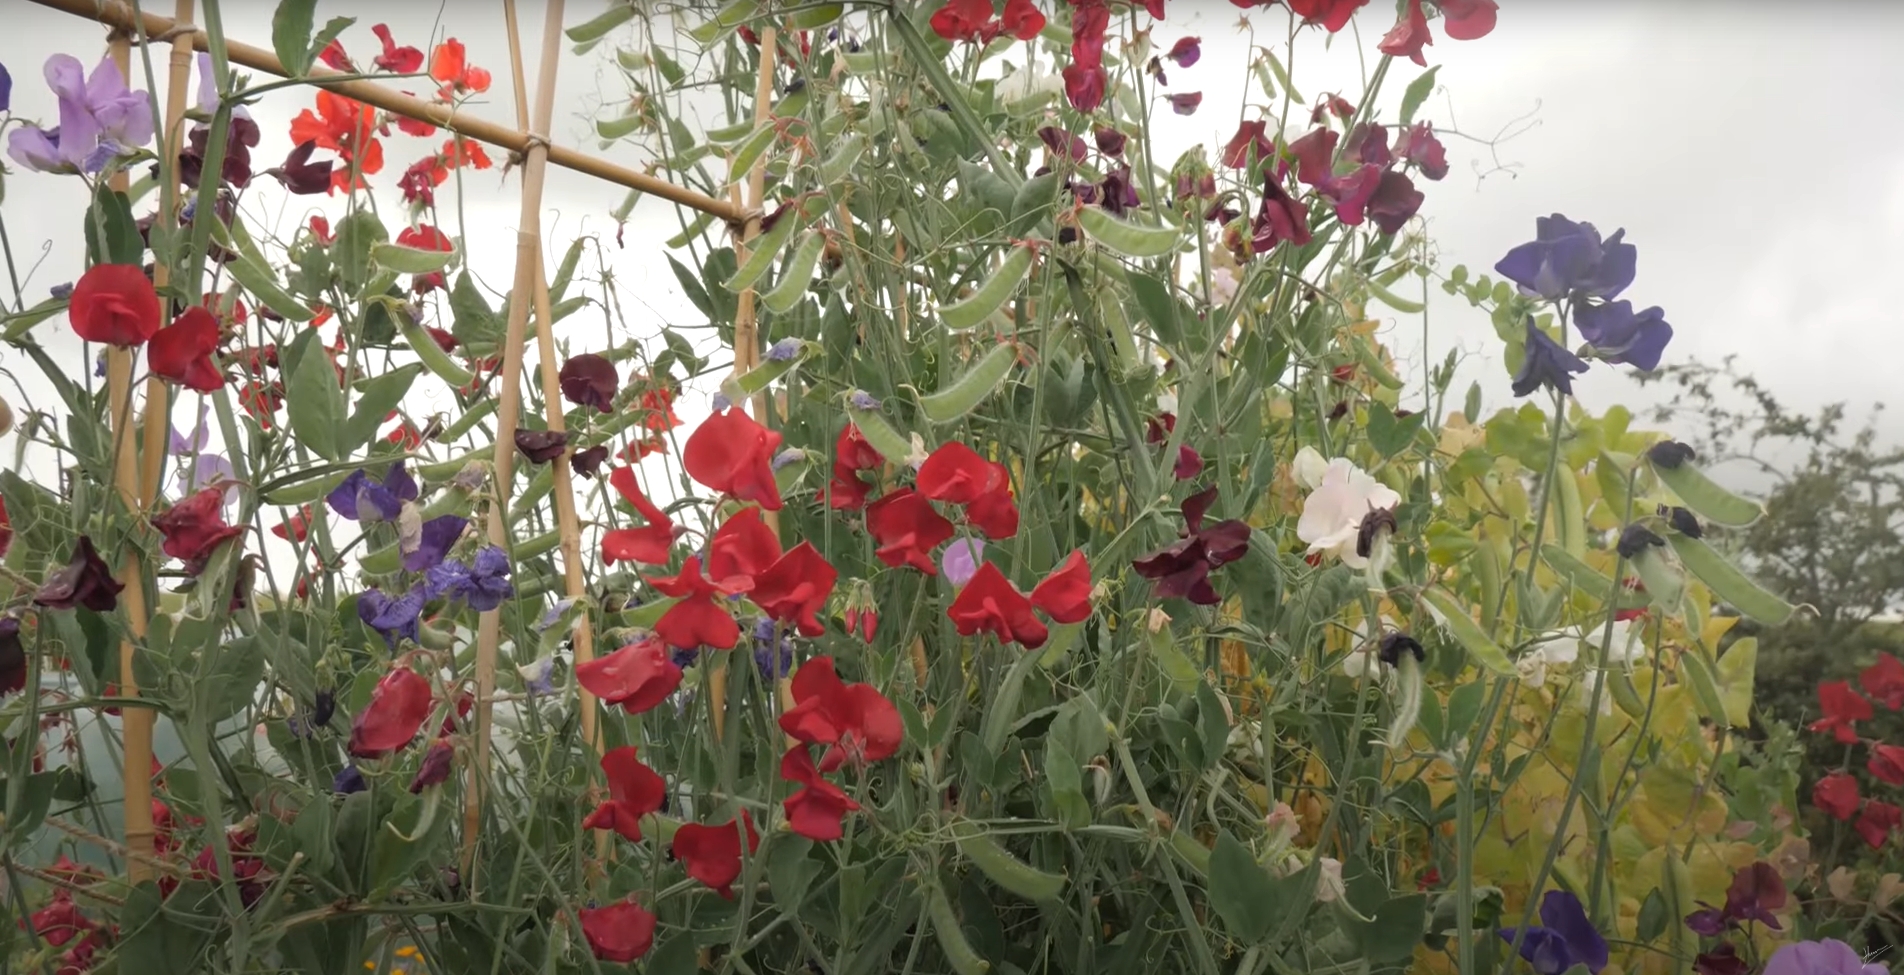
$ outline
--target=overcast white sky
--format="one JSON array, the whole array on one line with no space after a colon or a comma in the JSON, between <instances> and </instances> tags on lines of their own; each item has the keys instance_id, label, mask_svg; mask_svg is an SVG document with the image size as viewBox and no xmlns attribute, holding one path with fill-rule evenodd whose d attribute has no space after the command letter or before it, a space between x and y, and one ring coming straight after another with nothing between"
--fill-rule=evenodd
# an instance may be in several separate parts
<instances>
[{"instance_id":1,"label":"overcast white sky","mask_svg":"<svg viewBox=\"0 0 1904 975\"><path fill-rule=\"evenodd\" d=\"M1503 0L1498 29L1480 42L1437 41L1427 52L1443 83L1421 116L1484 139L1526 117L1534 124L1497 149L1448 137L1452 173L1430 186L1423 214L1445 261L1485 270L1511 246L1532 236L1534 217L1556 211L1611 229L1623 226L1639 249L1639 276L1627 297L1664 307L1677 334L1667 357L1715 360L1729 353L1799 406L1845 399L1861 406L1893 396L1901 339L1892 282L1904 258L1904 137L1892 99L1904 86L1904 61L1894 57L1895 38L1904 35L1904 4L1851 1L1800 6L1754 2L1568 2ZM1190 139L1220 143L1232 132L1246 96L1238 10L1224 0L1171 0L1168 18L1153 33L1163 47L1186 32L1204 37L1203 62L1171 73L1174 90L1204 90L1205 102L1194 118L1161 117L1166 163ZM376 50L369 25L387 20L401 42L424 48L447 33L459 37L498 81L479 112L513 123L500 3L326 0L318 16L358 16L346 46L364 61ZM83 195L75 179L16 172L8 181L3 214L23 267L50 241L50 252L27 288L30 302L78 273ZM9 0L0 59L14 74L14 113L50 119L55 114L39 70L48 53L66 50L90 65L102 51L99 29L72 16ZM672 210L651 199L639 208L613 267L632 315L700 324L661 258L657 243L675 230ZM518 183L494 171L468 174L468 250L472 266L496 288L506 288L514 254ZM606 48L565 61L559 84L556 141L595 152L591 119L626 90ZM1302 94L1359 89L1356 45L1369 52L1391 20L1379 0L1325 54L1316 35L1294 65ZM1508 397L1498 344L1482 316L1436 293L1433 340L1437 360L1451 343L1481 357L1463 375L1483 380L1492 409ZM609 233L621 190L551 168L545 224L559 241L580 230ZM255 111L264 133L260 169L288 149L287 121L311 100L301 91L282 93ZM237 39L268 45L271 2L226 0L226 30ZM1605 366L1577 386L1589 409L1643 398L1637 387ZM402 167L435 144L392 134L380 187L393 187ZM1388 341L1419 368L1420 324L1400 321ZM530 50L540 41L542 6L525 0L521 16ZM1286 14L1279 8L1252 13L1265 37L1280 37ZM639 149L625 143L602 154L632 166L645 161ZM571 26L603 10L600 0L570 3ZM1391 98L1418 69L1398 62ZM1478 177L1497 157L1513 171Z\"/></svg>"}]
</instances>

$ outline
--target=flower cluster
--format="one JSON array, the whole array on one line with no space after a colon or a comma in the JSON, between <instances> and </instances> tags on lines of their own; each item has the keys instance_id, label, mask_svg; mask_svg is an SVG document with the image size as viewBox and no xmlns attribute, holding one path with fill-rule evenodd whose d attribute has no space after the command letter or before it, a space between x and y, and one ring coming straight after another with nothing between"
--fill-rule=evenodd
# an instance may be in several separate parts
<instances>
[{"instance_id":1,"label":"flower cluster","mask_svg":"<svg viewBox=\"0 0 1904 975\"><path fill-rule=\"evenodd\" d=\"M1807 727L1814 732L1830 732L1837 741L1851 746L1865 741L1855 726L1874 717L1873 699L1892 711L1904 707L1904 664L1887 652L1858 675L1863 694L1848 681L1821 682L1817 687L1822 716ZM1877 799L1863 797L1858 779L1842 767L1818 779L1812 791L1812 804L1840 823L1855 820L1853 828L1872 849L1880 848L1904 822L1904 807ZM1870 740L1866 769L1874 779L1895 786L1904 786L1904 746Z\"/></svg>"},{"instance_id":2,"label":"flower cluster","mask_svg":"<svg viewBox=\"0 0 1904 975\"><path fill-rule=\"evenodd\" d=\"M1537 220L1536 239L1511 249L1495 266L1495 271L1518 285L1522 294L1563 311L1588 345L1586 351L1604 361L1655 370L1674 332L1657 306L1636 313L1628 300L1615 300L1634 281L1637 248L1623 240L1623 228L1604 239L1593 225L1556 214ZM1571 395L1571 375L1586 372L1588 364L1538 326L1531 314L1526 317L1524 361L1512 384L1515 395L1526 396L1543 385Z\"/></svg>"}]
</instances>

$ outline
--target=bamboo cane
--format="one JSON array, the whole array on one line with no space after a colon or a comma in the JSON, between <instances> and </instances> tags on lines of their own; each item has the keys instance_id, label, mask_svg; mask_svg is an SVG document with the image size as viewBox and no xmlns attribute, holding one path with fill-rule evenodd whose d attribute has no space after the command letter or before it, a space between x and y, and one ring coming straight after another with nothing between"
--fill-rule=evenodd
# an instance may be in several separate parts
<instances>
[{"instance_id":1,"label":"bamboo cane","mask_svg":"<svg viewBox=\"0 0 1904 975\"><path fill-rule=\"evenodd\" d=\"M151 879L153 873L147 861L154 849L154 830L151 813L152 737L156 714L146 707L127 707L122 710L123 762L123 815L125 842L132 854L127 863L128 879L135 884ZM107 349L107 368L109 421L114 439L114 482L128 513L137 518L141 509L140 473L133 443L132 375L134 366L131 350L113 345ZM137 549L129 546L117 573L130 636L119 646L119 695L129 698L139 696L134 667L135 645L145 637L147 622L142 564ZM122 76L129 78L130 37L122 30L114 30L109 40L110 55ZM123 168L108 180L112 189L123 192L129 180Z\"/></svg>"},{"instance_id":2,"label":"bamboo cane","mask_svg":"<svg viewBox=\"0 0 1904 975\"><path fill-rule=\"evenodd\" d=\"M141 475L141 502L148 509L156 500L168 443L170 411L170 391L164 380L152 375L146 382ZM165 172L172 172L184 142L183 126L192 57L192 45L188 36L174 36L171 48L164 128L161 132L160 145L166 154ZM193 18L194 0L176 0L174 22L188 22ZM163 293L169 279L170 267L166 262L157 261L153 273L154 286ZM170 230L176 225L176 211L162 206L157 217L161 229ZM164 320L170 319L170 303L161 297Z\"/></svg>"},{"instance_id":3,"label":"bamboo cane","mask_svg":"<svg viewBox=\"0 0 1904 975\"><path fill-rule=\"evenodd\" d=\"M476 117L461 114L449 106L424 101L367 80L339 80L337 72L315 65L306 77L310 83L398 115L433 124L489 145L523 154L539 141L527 132L512 130ZM678 203L733 223L741 218L739 207L653 176L566 148L544 145L547 162ZM146 36L168 35L181 21L148 13L138 14L122 0L31 0L37 4L96 21L121 30L141 25ZM272 51L229 40L225 46L231 63L282 77L289 74ZM201 30L182 34L196 50L208 50L208 38Z\"/></svg>"},{"instance_id":4,"label":"bamboo cane","mask_svg":"<svg viewBox=\"0 0 1904 975\"><path fill-rule=\"evenodd\" d=\"M509 546L507 522L515 452L514 439L521 408L524 337L539 260L539 220L549 149L546 135L531 135L523 166L516 271L505 340L494 462L494 496L487 520L487 534L492 545ZM483 777L488 768L496 659L500 637L500 611L493 609L481 614L476 664L475 753L469 767L464 822L464 872L473 893L477 889L475 857L481 819ZM548 0L533 116L534 132L545 133L551 124L562 27L563 0Z\"/></svg>"}]
</instances>

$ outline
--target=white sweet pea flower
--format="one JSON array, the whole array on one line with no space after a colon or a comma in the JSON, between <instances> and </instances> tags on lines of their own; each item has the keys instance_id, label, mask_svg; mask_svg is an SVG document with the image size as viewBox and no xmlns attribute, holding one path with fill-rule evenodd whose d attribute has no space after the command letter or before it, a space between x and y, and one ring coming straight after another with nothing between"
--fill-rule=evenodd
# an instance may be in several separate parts
<instances>
[{"instance_id":1,"label":"white sweet pea flower","mask_svg":"<svg viewBox=\"0 0 1904 975\"><path fill-rule=\"evenodd\" d=\"M1345 458L1336 458L1329 463L1318 485L1306 500L1297 527L1298 538L1309 543L1308 554L1331 554L1351 568L1362 569L1368 567L1368 559L1356 553L1357 536L1364 518L1377 509L1391 509L1399 504L1400 496Z\"/></svg>"},{"instance_id":2,"label":"white sweet pea flower","mask_svg":"<svg viewBox=\"0 0 1904 975\"><path fill-rule=\"evenodd\" d=\"M1320 875L1317 882L1316 891L1317 900L1322 903L1331 903L1346 895L1342 864L1339 860L1329 857L1320 857Z\"/></svg>"},{"instance_id":3,"label":"white sweet pea flower","mask_svg":"<svg viewBox=\"0 0 1904 975\"><path fill-rule=\"evenodd\" d=\"M1548 668L1563 668L1576 662L1580 652L1580 642L1576 637L1564 635L1544 641L1532 647L1515 662L1521 682L1528 687L1537 689L1545 686Z\"/></svg>"},{"instance_id":4,"label":"white sweet pea flower","mask_svg":"<svg viewBox=\"0 0 1904 975\"><path fill-rule=\"evenodd\" d=\"M1234 298L1238 290L1240 282L1235 271L1227 267L1218 267L1212 270L1210 278L1211 300L1215 305L1222 306L1228 305Z\"/></svg>"},{"instance_id":5,"label":"white sweet pea flower","mask_svg":"<svg viewBox=\"0 0 1904 975\"><path fill-rule=\"evenodd\" d=\"M1321 483L1329 467L1328 461L1313 447L1303 446L1291 462L1292 479L1306 491L1314 491Z\"/></svg>"}]
</instances>

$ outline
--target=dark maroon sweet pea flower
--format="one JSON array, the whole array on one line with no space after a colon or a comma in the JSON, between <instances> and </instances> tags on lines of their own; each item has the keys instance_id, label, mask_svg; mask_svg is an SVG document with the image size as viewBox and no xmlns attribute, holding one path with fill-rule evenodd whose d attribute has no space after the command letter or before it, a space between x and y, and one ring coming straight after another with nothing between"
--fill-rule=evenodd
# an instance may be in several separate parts
<instances>
[{"instance_id":1,"label":"dark maroon sweet pea flower","mask_svg":"<svg viewBox=\"0 0 1904 975\"><path fill-rule=\"evenodd\" d=\"M1536 325L1532 316L1528 316L1525 323L1526 343L1524 364L1512 382L1512 392L1517 397L1527 396L1542 386L1553 388L1566 395L1571 395L1571 375L1587 372L1588 364L1551 338Z\"/></svg>"},{"instance_id":2,"label":"dark maroon sweet pea flower","mask_svg":"<svg viewBox=\"0 0 1904 975\"><path fill-rule=\"evenodd\" d=\"M609 456L609 447L604 444L574 452L570 457L570 466L573 473L579 476L592 479L596 477L599 467Z\"/></svg>"},{"instance_id":3,"label":"dark maroon sweet pea flower","mask_svg":"<svg viewBox=\"0 0 1904 975\"><path fill-rule=\"evenodd\" d=\"M1174 93L1167 96L1167 100L1170 104L1174 113L1183 116L1193 115L1199 108L1204 95L1200 92Z\"/></svg>"},{"instance_id":4,"label":"dark maroon sweet pea flower","mask_svg":"<svg viewBox=\"0 0 1904 975\"><path fill-rule=\"evenodd\" d=\"M1181 481L1192 480L1199 476L1204 468L1204 461L1198 452L1187 443L1179 446L1179 455L1173 470L1175 479Z\"/></svg>"},{"instance_id":5,"label":"dark maroon sweet pea flower","mask_svg":"<svg viewBox=\"0 0 1904 975\"><path fill-rule=\"evenodd\" d=\"M1739 870L1728 888L1725 909L1726 916L1734 921L1762 923L1775 931L1782 927L1773 912L1785 907L1788 897L1788 891L1782 878L1773 866L1763 861L1759 861Z\"/></svg>"},{"instance_id":6,"label":"dark maroon sweet pea flower","mask_svg":"<svg viewBox=\"0 0 1904 975\"><path fill-rule=\"evenodd\" d=\"M1176 41L1164 56L1168 59L1175 62L1179 67L1186 68L1193 66L1200 58L1200 37L1188 36Z\"/></svg>"},{"instance_id":7,"label":"dark maroon sweet pea flower","mask_svg":"<svg viewBox=\"0 0 1904 975\"><path fill-rule=\"evenodd\" d=\"M418 771L409 786L409 791L414 794L419 794L427 787L440 784L448 780L452 767L454 748L448 738L438 738L426 751Z\"/></svg>"},{"instance_id":8,"label":"dark maroon sweet pea flower","mask_svg":"<svg viewBox=\"0 0 1904 975\"><path fill-rule=\"evenodd\" d=\"M1275 152L1275 143L1267 135L1265 122L1260 120L1246 121L1241 122L1237 131L1225 146L1221 159L1222 164L1231 168L1245 168L1249 166L1252 153L1257 161L1272 159Z\"/></svg>"},{"instance_id":9,"label":"dark maroon sweet pea flower","mask_svg":"<svg viewBox=\"0 0 1904 975\"><path fill-rule=\"evenodd\" d=\"M1697 955L1693 963L1693 969L1696 975L1750 975L1752 967L1748 960L1739 955L1736 949L1729 941L1718 945L1711 950Z\"/></svg>"},{"instance_id":10,"label":"dark maroon sweet pea flower","mask_svg":"<svg viewBox=\"0 0 1904 975\"><path fill-rule=\"evenodd\" d=\"M1111 128L1100 127L1093 130L1093 137L1099 152L1107 156L1116 157L1123 153L1127 140L1126 134Z\"/></svg>"},{"instance_id":11,"label":"dark maroon sweet pea flower","mask_svg":"<svg viewBox=\"0 0 1904 975\"><path fill-rule=\"evenodd\" d=\"M461 536L468 524L467 519L456 515L445 515L422 523L417 549L403 553L403 565L406 570L420 572L428 570L442 563L449 550Z\"/></svg>"},{"instance_id":12,"label":"dark maroon sweet pea flower","mask_svg":"<svg viewBox=\"0 0 1904 975\"><path fill-rule=\"evenodd\" d=\"M265 174L275 177L292 195L307 195L328 194L331 190L333 161L329 160L314 163L309 160L316 148L315 141L306 141L294 147L280 166L267 170Z\"/></svg>"},{"instance_id":13,"label":"dark maroon sweet pea flower","mask_svg":"<svg viewBox=\"0 0 1904 975\"><path fill-rule=\"evenodd\" d=\"M1038 129L1037 133L1041 141L1054 153L1060 155L1068 155L1073 162L1082 162L1086 157L1089 150L1087 145L1080 137L1057 127L1047 125Z\"/></svg>"},{"instance_id":14,"label":"dark maroon sweet pea flower","mask_svg":"<svg viewBox=\"0 0 1904 975\"><path fill-rule=\"evenodd\" d=\"M613 364L603 356L591 352L572 356L561 368L559 378L563 396L576 405L593 407L603 413L613 412L613 401L619 389L619 378Z\"/></svg>"},{"instance_id":15,"label":"dark maroon sweet pea flower","mask_svg":"<svg viewBox=\"0 0 1904 975\"><path fill-rule=\"evenodd\" d=\"M533 464L545 464L561 456L567 445L568 437L566 432L518 429L515 433L514 440L516 446Z\"/></svg>"},{"instance_id":16,"label":"dark maroon sweet pea flower","mask_svg":"<svg viewBox=\"0 0 1904 975\"><path fill-rule=\"evenodd\" d=\"M1258 214L1251 228L1251 253L1267 253L1283 240L1298 246L1307 244L1311 238L1307 208L1290 196L1272 171L1267 176L1263 195Z\"/></svg>"},{"instance_id":17,"label":"dark maroon sweet pea flower","mask_svg":"<svg viewBox=\"0 0 1904 975\"><path fill-rule=\"evenodd\" d=\"M1333 176L1333 165L1338 136L1336 132L1325 127L1319 127L1289 143L1287 149L1290 156L1296 163L1297 180L1304 185L1319 187L1329 182Z\"/></svg>"},{"instance_id":18,"label":"dark maroon sweet pea flower","mask_svg":"<svg viewBox=\"0 0 1904 975\"><path fill-rule=\"evenodd\" d=\"M1100 203L1105 210L1121 215L1130 209L1142 205L1137 190L1131 178L1131 169L1127 166L1121 166L1107 174L1100 185Z\"/></svg>"},{"instance_id":19,"label":"dark maroon sweet pea flower","mask_svg":"<svg viewBox=\"0 0 1904 975\"><path fill-rule=\"evenodd\" d=\"M1538 220L1536 240L1515 247L1494 266L1497 273L1519 285L1523 293L1555 301L1568 295L1614 300L1631 283L1635 275L1637 252L1635 246L1623 242L1623 228L1604 241L1592 223L1573 221L1558 213Z\"/></svg>"},{"instance_id":20,"label":"dark maroon sweet pea flower","mask_svg":"<svg viewBox=\"0 0 1904 975\"><path fill-rule=\"evenodd\" d=\"M226 155L221 167L222 181L240 189L247 186L252 176L250 150L258 145L260 137L258 126L248 117L232 116L228 130ZM194 127L188 138L188 145L180 151L178 162L178 177L181 184L194 189L199 187L210 131L209 126L199 125Z\"/></svg>"},{"instance_id":21,"label":"dark maroon sweet pea flower","mask_svg":"<svg viewBox=\"0 0 1904 975\"><path fill-rule=\"evenodd\" d=\"M1723 935L1727 927L1727 921L1722 910L1707 906L1686 916L1683 923L1696 934L1706 937L1717 937Z\"/></svg>"},{"instance_id":22,"label":"dark maroon sweet pea flower","mask_svg":"<svg viewBox=\"0 0 1904 975\"><path fill-rule=\"evenodd\" d=\"M24 688L29 669L25 650L20 635L20 619L14 616L0 617L0 698L19 691Z\"/></svg>"},{"instance_id":23,"label":"dark maroon sweet pea flower","mask_svg":"<svg viewBox=\"0 0 1904 975\"><path fill-rule=\"evenodd\" d=\"M1391 170L1382 172L1378 183L1368 201L1366 212L1384 234L1395 234L1415 215L1424 200L1424 194L1415 188L1412 181L1406 174Z\"/></svg>"},{"instance_id":24,"label":"dark maroon sweet pea flower","mask_svg":"<svg viewBox=\"0 0 1904 975\"><path fill-rule=\"evenodd\" d=\"M117 597L123 586L114 579L110 567L101 559L89 537L81 534L76 542L69 563L50 575L36 593L32 602L42 607L58 609L70 609L78 605L103 614L111 611L117 606Z\"/></svg>"},{"instance_id":25,"label":"dark maroon sweet pea flower","mask_svg":"<svg viewBox=\"0 0 1904 975\"><path fill-rule=\"evenodd\" d=\"M1133 562L1133 567L1140 575L1153 580L1153 591L1158 598L1183 598L1200 605L1214 605L1221 599L1209 582L1209 572L1246 555L1251 531L1246 523L1231 518L1205 528L1202 520L1219 492L1215 486L1184 500L1182 512L1186 525L1178 541Z\"/></svg>"},{"instance_id":26,"label":"dark maroon sweet pea flower","mask_svg":"<svg viewBox=\"0 0 1904 975\"><path fill-rule=\"evenodd\" d=\"M1635 314L1628 300L1619 300L1601 304L1581 304L1575 307L1575 323L1581 335L1603 359L1611 363L1628 364L1649 371L1656 369L1665 348L1673 335L1673 328L1664 320L1663 310L1655 305Z\"/></svg>"},{"instance_id":27,"label":"dark maroon sweet pea flower","mask_svg":"<svg viewBox=\"0 0 1904 975\"><path fill-rule=\"evenodd\" d=\"M1402 136L1397 148L1402 158L1415 165L1428 180L1437 181L1445 177L1449 170L1444 147L1435 135L1432 125L1426 121L1410 126Z\"/></svg>"},{"instance_id":28,"label":"dark maroon sweet pea flower","mask_svg":"<svg viewBox=\"0 0 1904 975\"><path fill-rule=\"evenodd\" d=\"M1393 160L1386 126L1374 123L1360 123L1352 129L1345 143L1345 155L1351 155L1360 162L1387 168Z\"/></svg>"}]
</instances>

